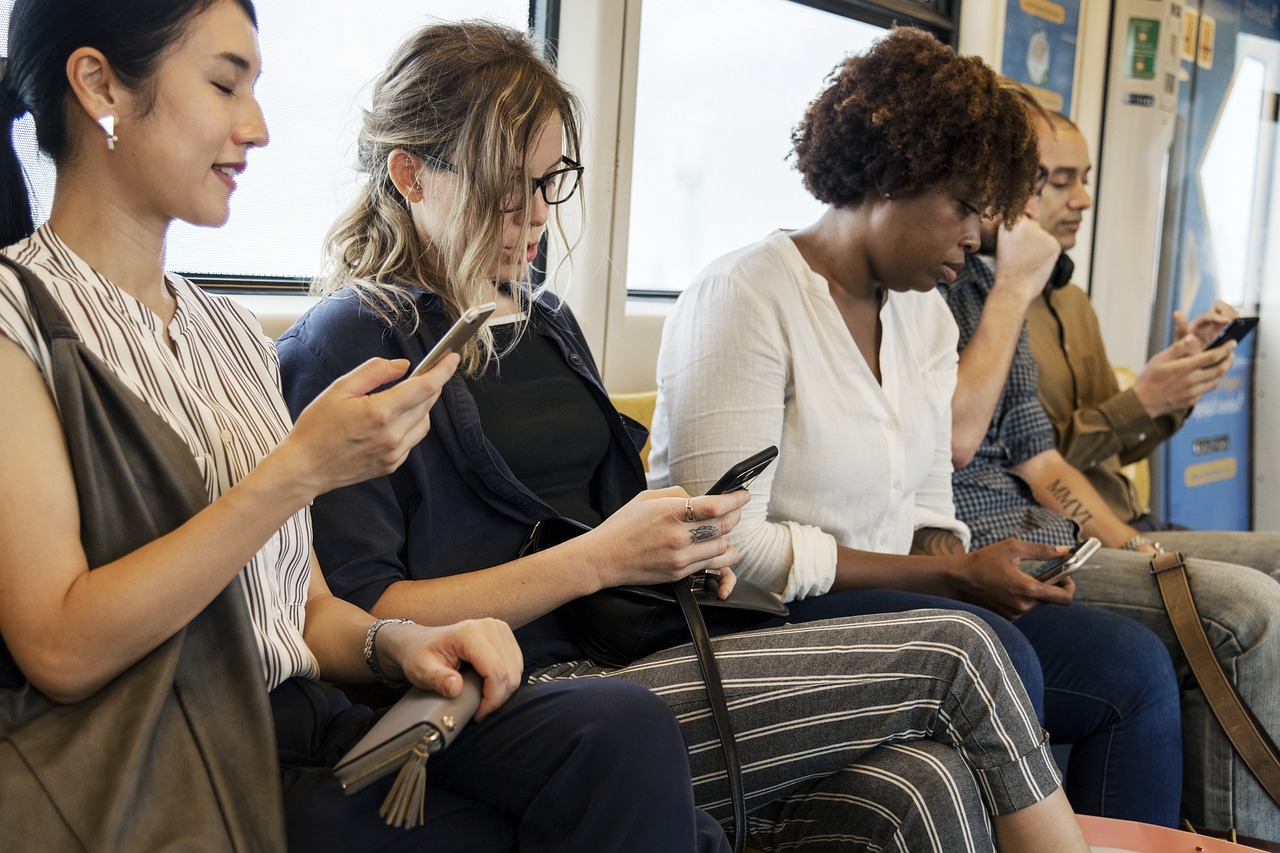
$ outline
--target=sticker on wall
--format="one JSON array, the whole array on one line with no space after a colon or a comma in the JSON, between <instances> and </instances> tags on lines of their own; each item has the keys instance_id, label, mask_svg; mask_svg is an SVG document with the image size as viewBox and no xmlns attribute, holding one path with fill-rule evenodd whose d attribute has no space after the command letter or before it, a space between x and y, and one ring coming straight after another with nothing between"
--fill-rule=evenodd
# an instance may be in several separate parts
<instances>
[{"instance_id":1,"label":"sticker on wall","mask_svg":"<svg viewBox=\"0 0 1280 853\"><path fill-rule=\"evenodd\" d=\"M1128 34L1126 42L1126 56L1125 60L1126 76L1131 79L1151 80L1155 78L1156 64L1156 56L1159 44L1160 21L1154 19L1130 17L1128 24Z\"/></svg>"},{"instance_id":2,"label":"sticker on wall","mask_svg":"<svg viewBox=\"0 0 1280 853\"><path fill-rule=\"evenodd\" d=\"M1184 7L1182 15L1180 59L1187 62L1193 62L1196 58L1197 37L1199 29L1199 11Z\"/></svg>"},{"instance_id":3,"label":"sticker on wall","mask_svg":"<svg viewBox=\"0 0 1280 853\"><path fill-rule=\"evenodd\" d=\"M1212 69L1214 56L1214 41L1216 30L1216 22L1214 18L1205 14L1201 16L1199 34L1199 41L1197 55L1197 64L1202 68L1208 70Z\"/></svg>"}]
</instances>

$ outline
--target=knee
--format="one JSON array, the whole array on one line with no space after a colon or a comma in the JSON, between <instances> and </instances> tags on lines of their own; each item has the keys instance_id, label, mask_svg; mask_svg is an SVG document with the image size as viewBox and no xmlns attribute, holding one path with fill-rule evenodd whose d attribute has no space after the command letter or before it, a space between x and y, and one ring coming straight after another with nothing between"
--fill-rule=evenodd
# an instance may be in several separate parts
<instances>
[{"instance_id":1,"label":"knee","mask_svg":"<svg viewBox=\"0 0 1280 853\"><path fill-rule=\"evenodd\" d=\"M687 764L683 738L673 712L663 700L648 689L639 685L611 678L589 678L557 683L565 690L556 712L556 723L567 737L594 755L614 755L631 761L639 751L663 761L678 760L681 767ZM635 749L637 744L643 744L642 750Z\"/></svg>"},{"instance_id":2,"label":"knee","mask_svg":"<svg viewBox=\"0 0 1280 853\"><path fill-rule=\"evenodd\" d=\"M1280 664L1280 583L1266 574L1246 567L1191 559L1187 564L1189 582L1211 643L1218 648L1227 647L1229 653L1250 655Z\"/></svg>"}]
</instances>

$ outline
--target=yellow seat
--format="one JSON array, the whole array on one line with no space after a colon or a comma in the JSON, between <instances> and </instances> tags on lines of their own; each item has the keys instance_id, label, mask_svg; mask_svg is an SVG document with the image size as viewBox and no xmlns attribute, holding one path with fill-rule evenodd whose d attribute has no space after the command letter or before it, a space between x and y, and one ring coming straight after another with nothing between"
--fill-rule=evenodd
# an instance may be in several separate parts
<instances>
[{"instance_id":1,"label":"yellow seat","mask_svg":"<svg viewBox=\"0 0 1280 853\"><path fill-rule=\"evenodd\" d=\"M1143 512L1150 512L1150 464L1146 458L1122 467L1121 472L1133 483L1137 493L1140 507ZM1136 374L1131 368L1120 366L1113 366L1114 375L1121 390L1126 390L1132 386L1136 380Z\"/></svg>"},{"instance_id":2,"label":"yellow seat","mask_svg":"<svg viewBox=\"0 0 1280 853\"><path fill-rule=\"evenodd\" d=\"M610 398L617 411L643 424L647 429L651 429L656 402L657 390L645 392L610 394ZM641 451L641 456L645 471L648 472L648 460L651 441L647 440Z\"/></svg>"}]
</instances>

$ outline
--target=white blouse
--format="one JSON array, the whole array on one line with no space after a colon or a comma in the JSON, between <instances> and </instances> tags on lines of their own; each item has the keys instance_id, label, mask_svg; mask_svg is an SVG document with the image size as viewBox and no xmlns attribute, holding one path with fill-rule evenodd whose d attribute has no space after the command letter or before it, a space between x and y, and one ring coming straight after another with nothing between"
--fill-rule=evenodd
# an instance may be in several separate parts
<instances>
[{"instance_id":1,"label":"white blouse","mask_svg":"<svg viewBox=\"0 0 1280 853\"><path fill-rule=\"evenodd\" d=\"M834 579L837 545L881 553L908 554L916 528L931 527L954 531L968 547L969 531L956 517L951 488L951 401L957 373L957 327L938 293L889 293L882 306L881 383L877 380L853 340L823 278L809 268L788 233L779 231L762 241L714 261L680 297L665 325L658 365L658 401L654 417L649 482L652 487L678 484L700 495L732 464L773 443L780 449L776 462L751 486L752 498L730 539L742 555L738 574L791 600L829 592Z\"/></svg>"},{"instance_id":2,"label":"white blouse","mask_svg":"<svg viewBox=\"0 0 1280 853\"><path fill-rule=\"evenodd\" d=\"M211 502L246 475L286 436L292 422L280 392L279 369L274 347L252 315L227 298L207 294L180 276L166 276L178 308L168 328L176 353L165 344L162 322L150 309L95 272L57 237L47 223L28 239L4 249L6 255L38 275L71 320L86 345L183 438L204 478ZM309 511L304 508L291 517L240 572L269 690L293 676L319 677L319 666L302 637L310 568L311 534ZM0 333L21 346L49 380L51 356L35 325L32 310L17 277L6 267L0 267Z\"/></svg>"}]
</instances>

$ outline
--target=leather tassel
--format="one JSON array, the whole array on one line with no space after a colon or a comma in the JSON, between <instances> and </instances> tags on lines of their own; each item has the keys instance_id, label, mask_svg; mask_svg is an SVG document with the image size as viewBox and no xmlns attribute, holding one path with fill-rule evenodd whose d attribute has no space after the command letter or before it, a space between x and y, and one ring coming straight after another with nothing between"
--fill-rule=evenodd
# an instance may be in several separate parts
<instances>
[{"instance_id":1,"label":"leather tassel","mask_svg":"<svg viewBox=\"0 0 1280 853\"><path fill-rule=\"evenodd\" d=\"M424 822L424 808L426 781L425 766L433 739L439 739L439 734L433 731L416 742L398 773L390 791L379 812L389 826L411 829Z\"/></svg>"}]
</instances>

